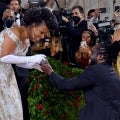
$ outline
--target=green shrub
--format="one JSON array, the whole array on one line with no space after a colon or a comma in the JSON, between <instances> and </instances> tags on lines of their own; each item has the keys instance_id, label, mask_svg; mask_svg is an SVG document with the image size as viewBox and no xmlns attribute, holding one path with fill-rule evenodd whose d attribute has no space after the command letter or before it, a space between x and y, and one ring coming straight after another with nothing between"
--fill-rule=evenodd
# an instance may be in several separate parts
<instances>
[{"instance_id":1,"label":"green shrub","mask_svg":"<svg viewBox=\"0 0 120 120\"><path fill-rule=\"evenodd\" d=\"M78 115L79 110L84 106L84 99L83 94L81 90L77 91L61 91L52 86L48 81L48 75L47 75L36 70L32 70L30 74L31 83L30 85L28 101L29 101L29 106L30 116L31 120L76 120ZM49 62L52 66L55 71L61 75L66 78L70 78L75 76L81 73L82 71L81 69L68 67L69 66L65 65L59 61L52 58L48 58Z\"/></svg>"}]
</instances>

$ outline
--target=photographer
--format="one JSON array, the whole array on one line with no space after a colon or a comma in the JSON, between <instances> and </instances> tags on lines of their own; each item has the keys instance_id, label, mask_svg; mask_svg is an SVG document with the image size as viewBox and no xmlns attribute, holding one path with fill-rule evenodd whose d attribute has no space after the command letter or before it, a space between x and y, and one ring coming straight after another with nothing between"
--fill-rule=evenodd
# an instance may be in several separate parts
<instances>
[{"instance_id":1,"label":"photographer","mask_svg":"<svg viewBox=\"0 0 120 120\"><path fill-rule=\"evenodd\" d=\"M69 44L68 42L69 46L68 44L69 49L68 53L69 57L69 61L72 65L76 64L75 55L76 50L79 48L80 43L81 39L80 41L82 31L86 29L87 29L87 22L84 17L84 10L82 6L74 6L72 9L72 21L73 21L72 23L69 19L64 16L62 16L62 19L65 23L66 27L67 35L69 38Z\"/></svg>"},{"instance_id":2,"label":"photographer","mask_svg":"<svg viewBox=\"0 0 120 120\"><path fill-rule=\"evenodd\" d=\"M88 20L91 20L93 24L94 24L97 29L98 29L98 24L100 16L100 9L98 8L96 9L90 9L88 12L87 16Z\"/></svg>"},{"instance_id":3,"label":"photographer","mask_svg":"<svg viewBox=\"0 0 120 120\"><path fill-rule=\"evenodd\" d=\"M53 9L52 9L54 2L54 0L42 0L39 2L40 6L41 7L45 7L51 10L51 13Z\"/></svg>"}]
</instances>

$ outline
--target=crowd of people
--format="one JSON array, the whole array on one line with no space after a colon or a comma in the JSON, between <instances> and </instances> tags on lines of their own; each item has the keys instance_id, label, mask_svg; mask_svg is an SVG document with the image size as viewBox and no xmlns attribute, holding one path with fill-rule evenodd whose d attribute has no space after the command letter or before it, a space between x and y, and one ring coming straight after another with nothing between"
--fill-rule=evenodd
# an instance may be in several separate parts
<instances>
[{"instance_id":1,"label":"crowd of people","mask_svg":"<svg viewBox=\"0 0 120 120\"><path fill-rule=\"evenodd\" d=\"M111 34L106 33L102 34L99 31L99 27L100 9L92 9L88 11L87 20L85 17L84 10L81 5L76 5L71 8L70 18L60 13L61 21L59 21L52 8L54 1L52 0L40 0L39 7L30 6L33 4L28 4L26 9L21 8L21 0L4 0L0 2L1 11L0 12L1 19L0 22L0 66L0 109L1 113L0 116L0 120L30 120L29 113L28 103L27 98L28 98L29 78L29 69L36 69L45 73L49 75L49 82L55 87L62 90L77 90L82 89L84 92L86 104L83 110L82 109L78 118L80 120L120 120L120 96L119 98L120 90L120 79L119 81L120 73L120 57L119 53L120 49L120 11L115 11L110 27L114 30ZM54 71L47 60L46 61L47 56L53 57L61 60L61 62L68 62L68 65L84 69L84 73L80 75L73 78L67 80ZM38 51L39 54L33 55L32 56L31 51ZM62 25L58 22L62 21Z\"/></svg>"}]
</instances>

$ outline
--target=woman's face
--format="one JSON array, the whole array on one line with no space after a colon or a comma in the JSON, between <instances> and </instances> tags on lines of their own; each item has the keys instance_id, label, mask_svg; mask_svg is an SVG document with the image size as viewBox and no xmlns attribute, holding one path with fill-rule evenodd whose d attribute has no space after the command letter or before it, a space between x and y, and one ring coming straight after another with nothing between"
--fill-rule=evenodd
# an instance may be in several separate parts
<instances>
[{"instance_id":1,"label":"woman's face","mask_svg":"<svg viewBox=\"0 0 120 120\"><path fill-rule=\"evenodd\" d=\"M87 45L89 45L91 41L91 37L89 33L85 32L82 34L82 41L86 41Z\"/></svg>"},{"instance_id":2,"label":"woman's face","mask_svg":"<svg viewBox=\"0 0 120 120\"><path fill-rule=\"evenodd\" d=\"M49 35L49 30L45 23L44 22L39 25L37 25L33 24L31 28L30 30L29 28L29 38L32 42L36 42L40 40L41 39L45 39L43 38L47 37L48 33Z\"/></svg>"}]
</instances>

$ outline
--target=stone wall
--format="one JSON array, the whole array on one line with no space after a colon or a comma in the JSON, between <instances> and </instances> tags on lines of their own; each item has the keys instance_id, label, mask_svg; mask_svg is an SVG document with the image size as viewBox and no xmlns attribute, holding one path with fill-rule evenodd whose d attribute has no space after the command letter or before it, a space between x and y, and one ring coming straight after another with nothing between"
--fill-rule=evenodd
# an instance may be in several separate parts
<instances>
[{"instance_id":1,"label":"stone wall","mask_svg":"<svg viewBox=\"0 0 120 120\"><path fill-rule=\"evenodd\" d=\"M82 5L85 11L86 16L88 11L89 10L93 8L106 8L106 13L101 13L101 19L105 19L103 18L108 17L108 19L111 19L113 15L114 8L112 7L115 6L119 6L120 9L120 0L62 0L58 0L58 2L61 8L70 8L75 5ZM53 7L55 9L57 9L56 2ZM115 4L113 5L113 2L115 1Z\"/></svg>"},{"instance_id":2,"label":"stone wall","mask_svg":"<svg viewBox=\"0 0 120 120\"><path fill-rule=\"evenodd\" d=\"M113 15L114 8L113 7L113 2L115 1L114 7L115 6L119 6L120 9L120 0L57 0L60 7L61 8L70 8L74 6L75 5L82 5L85 11L86 16L88 11L88 10L94 8L106 8L106 13L101 13L101 19L105 19L103 18L108 17L108 19L111 19ZM21 0L22 4L22 6L23 8L25 3L26 4L28 0ZM54 9L58 9L57 4L56 6L56 2L55 1L53 8Z\"/></svg>"}]
</instances>

